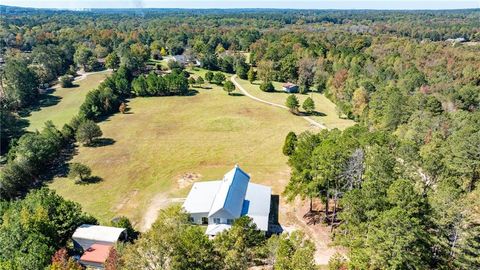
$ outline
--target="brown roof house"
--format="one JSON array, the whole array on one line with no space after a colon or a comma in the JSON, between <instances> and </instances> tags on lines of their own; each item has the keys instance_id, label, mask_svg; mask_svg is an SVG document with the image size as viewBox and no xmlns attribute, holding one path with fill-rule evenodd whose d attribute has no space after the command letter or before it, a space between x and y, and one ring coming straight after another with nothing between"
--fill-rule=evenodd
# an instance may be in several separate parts
<instances>
[{"instance_id":1,"label":"brown roof house","mask_svg":"<svg viewBox=\"0 0 480 270\"><path fill-rule=\"evenodd\" d=\"M86 249L82 256L80 257L79 262L81 264L89 269L104 269L104 265L110 253L110 250L114 247L110 245L97 244L93 244L93 245Z\"/></svg>"},{"instance_id":2,"label":"brown roof house","mask_svg":"<svg viewBox=\"0 0 480 270\"><path fill-rule=\"evenodd\" d=\"M127 240L127 233L125 228L120 228L86 224L84 224L77 228L72 237L75 249L80 251L83 253L78 262L88 269L104 269L104 264L108 257L110 251L115 245L119 241Z\"/></svg>"}]
</instances>

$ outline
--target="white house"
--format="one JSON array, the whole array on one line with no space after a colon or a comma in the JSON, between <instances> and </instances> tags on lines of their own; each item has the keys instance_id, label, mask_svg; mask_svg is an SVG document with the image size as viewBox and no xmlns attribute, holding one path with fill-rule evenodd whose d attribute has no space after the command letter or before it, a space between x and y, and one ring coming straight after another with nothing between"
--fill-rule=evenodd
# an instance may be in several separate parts
<instances>
[{"instance_id":1,"label":"white house","mask_svg":"<svg viewBox=\"0 0 480 270\"><path fill-rule=\"evenodd\" d=\"M249 216L261 231L268 231L271 196L271 188L266 186L249 182L250 176L236 165L233 169L225 174L222 180L215 181L199 182L193 184L192 188L185 201L183 207L190 215L191 221L195 223L207 225L206 234L213 236L222 231L230 228L234 220L242 216Z\"/></svg>"}]
</instances>

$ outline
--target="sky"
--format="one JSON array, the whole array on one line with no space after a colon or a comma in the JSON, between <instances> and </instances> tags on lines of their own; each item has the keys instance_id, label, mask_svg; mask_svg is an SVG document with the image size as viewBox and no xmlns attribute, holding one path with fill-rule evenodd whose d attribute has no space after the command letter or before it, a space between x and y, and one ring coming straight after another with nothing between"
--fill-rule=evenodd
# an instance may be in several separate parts
<instances>
[{"instance_id":1,"label":"sky","mask_svg":"<svg viewBox=\"0 0 480 270\"><path fill-rule=\"evenodd\" d=\"M280 8L303 9L397 9L449 9L480 8L480 0L382 0L371 0L367 1L357 0L300 0L296 1L278 0L210 0L206 1L194 0L90 0L1 0L0 4L4 5L28 7L43 8L77 9L86 8Z\"/></svg>"}]
</instances>

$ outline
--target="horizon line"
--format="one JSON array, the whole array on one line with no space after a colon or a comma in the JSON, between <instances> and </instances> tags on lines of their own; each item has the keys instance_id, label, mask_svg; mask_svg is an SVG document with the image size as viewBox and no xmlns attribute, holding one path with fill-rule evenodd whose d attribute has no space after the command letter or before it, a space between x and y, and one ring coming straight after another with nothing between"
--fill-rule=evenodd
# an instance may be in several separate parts
<instances>
[{"instance_id":1,"label":"horizon line","mask_svg":"<svg viewBox=\"0 0 480 270\"><path fill-rule=\"evenodd\" d=\"M278 7L78 7L74 8L64 7L45 7L23 6L0 4L0 7L15 8L19 8L39 10L69 11L79 11L102 10L146 10L150 9L165 10L293 10L302 11L300 10L309 11L313 10L336 11L346 11L350 10L355 11L441 11L480 10L480 6L478 7L443 8L432 8L428 9L424 8L414 9L388 8L362 8L358 7L344 8L317 8L313 7L309 8L282 7L276 8Z\"/></svg>"}]
</instances>

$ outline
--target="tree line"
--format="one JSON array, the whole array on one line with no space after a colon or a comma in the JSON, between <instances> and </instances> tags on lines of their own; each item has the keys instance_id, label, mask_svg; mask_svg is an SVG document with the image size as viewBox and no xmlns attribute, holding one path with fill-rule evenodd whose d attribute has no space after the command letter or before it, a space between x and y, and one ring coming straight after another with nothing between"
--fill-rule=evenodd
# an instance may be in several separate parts
<instances>
[{"instance_id":1,"label":"tree line","mask_svg":"<svg viewBox=\"0 0 480 270\"><path fill-rule=\"evenodd\" d=\"M341 132L337 130L315 134L288 134L283 151L288 157L293 174L285 192L286 197L324 201L323 220L332 226L336 243L349 249L348 262L341 261L339 267L384 269L479 269L478 241L479 237L478 214L480 71L479 47L441 42L447 38L462 37L470 41L479 41L478 11L419 11L405 12L371 11L197 11L193 12L149 10L141 21L129 11L59 12L0 7L3 15L0 19L1 53L6 62L1 72L0 121L2 150L8 149L0 178L0 250L0 266L9 269L36 269L46 267L55 251L55 262L65 260L65 252L59 249L75 225L85 219L79 208L44 189L30 190L42 185L48 172L62 163L59 159L75 142L90 144L99 133L95 122L126 108L125 99L135 96L183 95L188 93L188 74L179 66L172 68L172 73L162 76L152 73L150 60L180 54L200 60L202 67L214 71L206 74L206 81L221 84L226 80L222 72L233 73L252 82L260 79L262 91L272 91L272 81L296 82L301 92L320 91L336 103L340 114L358 121L359 125ZM165 267L196 268L198 258L211 269L223 264L234 269L266 263L281 269L309 269L312 264L312 245L301 236L292 235L263 239L244 219L217 240L208 240L198 229L186 225L185 213L171 210L159 219L153 229L123 251L119 247L119 263L131 268L137 254L146 249L154 254L154 260ZM59 130L48 121L42 131L24 134L19 113L38 104L42 96L39 90L55 83L59 75L75 75L79 68L88 71L100 68L100 59L115 72L97 88L89 92L76 117ZM293 97L287 103L294 112L300 105ZM225 90L231 93L231 85L224 83ZM308 102L303 109L311 110L312 104ZM248 64L242 52L249 52ZM191 248L185 257L185 245Z\"/></svg>"},{"instance_id":2,"label":"tree line","mask_svg":"<svg viewBox=\"0 0 480 270\"><path fill-rule=\"evenodd\" d=\"M316 269L314 257L315 245L299 231L279 236L273 236L267 239L263 232L259 231L250 218L245 216L235 220L231 228L220 233L214 239L209 239L202 228L189 222L189 215L177 206L172 206L159 212L158 218L150 230L145 233L134 243L123 248L119 253L118 263L119 269L234 269L239 270L258 265L272 265L277 269Z\"/></svg>"},{"instance_id":3,"label":"tree line","mask_svg":"<svg viewBox=\"0 0 480 270\"><path fill-rule=\"evenodd\" d=\"M480 226L475 220L480 216L479 208L478 167L479 156L478 145L480 141L478 125L480 113L472 113L459 112L450 116L460 123L445 130L430 133L427 143L419 146L386 130L370 131L366 127L358 125L342 131L337 130L298 134L291 133L287 136L283 151L289 158L292 174L284 193L290 200L299 197L310 201L311 212L313 199L323 201L322 220L332 227L335 243L349 248L348 268L417 269L470 269L478 267Z\"/></svg>"}]
</instances>

